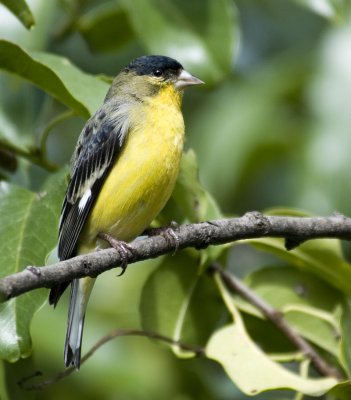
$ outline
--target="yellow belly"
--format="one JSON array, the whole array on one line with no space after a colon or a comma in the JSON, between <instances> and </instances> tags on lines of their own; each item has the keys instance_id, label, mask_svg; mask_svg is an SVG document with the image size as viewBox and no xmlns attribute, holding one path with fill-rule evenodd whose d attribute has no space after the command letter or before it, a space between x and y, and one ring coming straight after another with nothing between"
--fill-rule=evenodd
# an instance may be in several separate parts
<instances>
[{"instance_id":1,"label":"yellow belly","mask_svg":"<svg viewBox=\"0 0 351 400\"><path fill-rule=\"evenodd\" d=\"M168 103L160 95L158 98L151 100L147 106L143 105L143 111L139 110L137 126L131 130L123 150L106 179L85 225L79 240L79 253L90 251L96 247L97 235L101 232L107 233L120 240L129 241L141 234L162 209L172 193L179 170L184 138L184 123L179 107L180 99L167 96ZM144 107L149 107L148 111Z\"/></svg>"}]
</instances>

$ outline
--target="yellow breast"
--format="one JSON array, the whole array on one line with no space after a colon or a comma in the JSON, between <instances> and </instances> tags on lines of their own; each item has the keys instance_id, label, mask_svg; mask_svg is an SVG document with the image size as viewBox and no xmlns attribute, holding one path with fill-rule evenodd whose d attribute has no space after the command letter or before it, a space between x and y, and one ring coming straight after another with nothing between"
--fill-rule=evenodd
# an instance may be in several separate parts
<instances>
[{"instance_id":1,"label":"yellow breast","mask_svg":"<svg viewBox=\"0 0 351 400\"><path fill-rule=\"evenodd\" d=\"M161 90L158 95L148 99L146 103L136 107L132 118L136 123L129 134L123 150L117 160L106 179L86 223L79 240L79 253L89 251L96 247L96 236L101 232L107 233L120 240L129 241L142 233L162 209L172 193L179 170L184 138L184 123L180 109L181 95L170 86Z\"/></svg>"}]
</instances>

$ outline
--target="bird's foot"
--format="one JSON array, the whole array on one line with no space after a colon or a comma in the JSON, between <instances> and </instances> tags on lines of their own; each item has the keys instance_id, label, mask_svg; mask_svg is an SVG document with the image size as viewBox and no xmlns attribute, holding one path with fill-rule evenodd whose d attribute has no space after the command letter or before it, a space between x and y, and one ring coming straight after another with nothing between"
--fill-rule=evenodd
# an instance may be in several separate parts
<instances>
[{"instance_id":1,"label":"bird's foot","mask_svg":"<svg viewBox=\"0 0 351 400\"><path fill-rule=\"evenodd\" d=\"M98 237L103 240L110 244L110 246L116 250L119 254L121 258L121 263L120 268L121 266L122 272L117 276L122 276L125 272L127 268L128 264L128 258L130 254L134 255L134 248L129 245L128 243L114 238L110 235L105 233L100 233L99 232Z\"/></svg>"},{"instance_id":2,"label":"bird's foot","mask_svg":"<svg viewBox=\"0 0 351 400\"><path fill-rule=\"evenodd\" d=\"M163 236L168 243L174 248L172 255L175 255L179 249L179 239L175 231L178 227L178 226L177 222L173 221L171 221L170 225L165 227L153 228L146 229L144 233L148 236L154 236L159 235Z\"/></svg>"}]
</instances>

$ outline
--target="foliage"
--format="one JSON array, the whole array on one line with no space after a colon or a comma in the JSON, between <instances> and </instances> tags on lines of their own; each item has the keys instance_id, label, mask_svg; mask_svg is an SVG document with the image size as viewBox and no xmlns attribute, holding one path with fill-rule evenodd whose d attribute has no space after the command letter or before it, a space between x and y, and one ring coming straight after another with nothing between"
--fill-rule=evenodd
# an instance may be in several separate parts
<instances>
[{"instance_id":1,"label":"foliage","mask_svg":"<svg viewBox=\"0 0 351 400\"><path fill-rule=\"evenodd\" d=\"M64 193L69 159L84 121L101 103L112 76L132 58L145 53L162 53L173 57L208 84L204 87L185 93L184 112L187 130L187 148L174 194L158 219L158 224L193 222L212 219L256 209L279 214L300 215L339 212L350 214L350 94L351 8L347 0L234 0L205 1L163 0L93 0L19 1L3 0L0 10L0 179L0 276L5 276L31 265L43 265L54 260L60 206ZM350 386L329 377L320 377L302 354L248 302L228 292L221 282L206 273L208 265L216 259L242 279L248 287L283 314L290 325L349 380L351 375L351 351L349 334L351 321L350 247L333 239L319 239L287 252L279 239L261 239L196 251L189 250L131 267L121 279L112 279L113 271L100 276L89 305L84 341L84 350L113 328L141 328L158 332L188 344L206 348L202 359L173 345L169 349L142 338L121 338L107 344L84 365L81 371L35 395L37 399L114 398L143 399L199 398L204 399L245 399L253 395L259 398L300 399L312 396L329 400L350 398ZM16 383L36 370L52 373L61 369L67 303L63 301L54 312L45 302L47 293L43 288L0 305L0 399L31 398Z\"/></svg>"}]
</instances>

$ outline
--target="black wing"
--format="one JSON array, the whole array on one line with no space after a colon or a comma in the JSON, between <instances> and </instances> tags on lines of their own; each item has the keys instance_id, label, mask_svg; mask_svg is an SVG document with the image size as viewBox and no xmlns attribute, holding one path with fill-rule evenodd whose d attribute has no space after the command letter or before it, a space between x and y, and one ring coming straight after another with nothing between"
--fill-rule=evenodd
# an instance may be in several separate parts
<instances>
[{"instance_id":1,"label":"black wing","mask_svg":"<svg viewBox=\"0 0 351 400\"><path fill-rule=\"evenodd\" d=\"M104 105L86 124L79 138L76 150L72 159L72 175L66 193L62 208L59 230L58 255L61 261L76 256L76 249L79 236L93 204L97 197L101 187L114 162L120 153L129 129L128 107L124 104L114 103L109 102ZM65 282L52 288L49 297L49 303L55 305L70 282ZM105 111L107 105L114 108L108 108L108 116Z\"/></svg>"}]
</instances>

